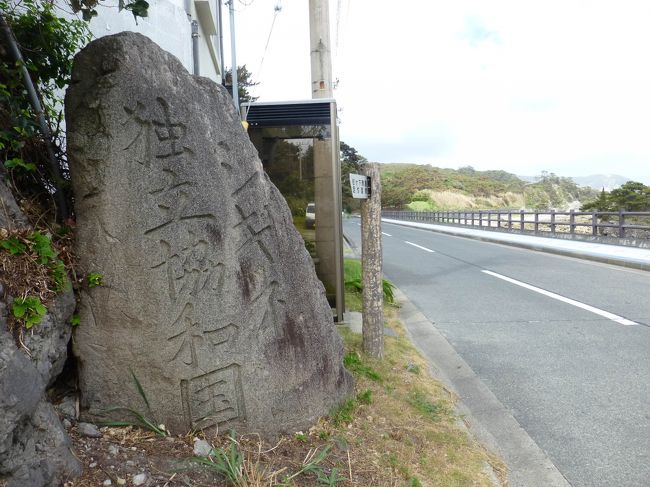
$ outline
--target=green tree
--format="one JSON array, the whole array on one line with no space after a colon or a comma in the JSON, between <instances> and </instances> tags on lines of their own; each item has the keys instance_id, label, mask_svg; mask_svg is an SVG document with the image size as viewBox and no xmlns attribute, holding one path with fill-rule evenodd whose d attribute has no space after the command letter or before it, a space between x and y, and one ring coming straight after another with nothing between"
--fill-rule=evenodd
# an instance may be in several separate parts
<instances>
[{"instance_id":1,"label":"green tree","mask_svg":"<svg viewBox=\"0 0 650 487\"><path fill-rule=\"evenodd\" d=\"M252 96L250 90L261 83L253 81L252 74L245 65L237 67L237 77L239 101L240 103L249 102L255 102L259 97ZM224 85L232 91L232 71L230 67L225 70Z\"/></svg>"},{"instance_id":2,"label":"green tree","mask_svg":"<svg viewBox=\"0 0 650 487\"><path fill-rule=\"evenodd\" d=\"M59 18L51 1L45 0L24 0L20 2L0 0L0 14L23 57L23 62L17 62L10 49L0 49L0 156L5 168L11 175L11 181L22 197L40 201L44 209L52 208L51 199L56 188L60 202L66 192L67 162L59 130L63 116L62 111L63 104L59 98L60 90L68 84L72 68L73 54L91 39L86 21ZM26 89L23 74L23 65L27 71L43 108L50 139L46 139L39 123L39 119ZM57 164L64 181L61 181L53 169Z\"/></svg>"},{"instance_id":3,"label":"green tree","mask_svg":"<svg viewBox=\"0 0 650 487\"><path fill-rule=\"evenodd\" d=\"M22 198L30 198L41 203L44 211L53 207L50 200L54 194L61 207L71 207L71 195L66 183L69 179L66 154L60 129L63 116L63 103L60 97L61 91L69 82L74 54L91 40L87 21L97 15L97 8L102 6L102 0L67 0L73 11L82 14L84 21L59 17L55 3L51 0L0 0L0 21L3 26L3 34L8 33L9 39L2 35L3 42L0 46L0 156L5 168L12 174L10 179ZM149 5L146 0L119 0L118 9L130 11L135 18L147 16ZM41 125L40 109L34 109L25 84L31 82L42 107L45 124ZM9 46L15 44L23 59L17 62ZM23 76L23 66L28 70L28 81Z\"/></svg>"},{"instance_id":4,"label":"green tree","mask_svg":"<svg viewBox=\"0 0 650 487\"><path fill-rule=\"evenodd\" d=\"M593 210L600 211L617 211L621 210L630 211L650 211L650 187L638 182L632 181L628 181L620 187L615 189L608 193L603 189L596 200L582 206L582 211L589 211Z\"/></svg>"},{"instance_id":5,"label":"green tree","mask_svg":"<svg viewBox=\"0 0 650 487\"><path fill-rule=\"evenodd\" d=\"M581 211L612 211L610 198L609 197L609 193L603 188L597 199L593 201L587 203L581 206Z\"/></svg>"},{"instance_id":6,"label":"green tree","mask_svg":"<svg viewBox=\"0 0 650 487\"><path fill-rule=\"evenodd\" d=\"M616 209L622 209L628 211L650 211L650 188L642 183L633 181L628 181L618 188L611 191L609 197L613 207Z\"/></svg>"}]
</instances>

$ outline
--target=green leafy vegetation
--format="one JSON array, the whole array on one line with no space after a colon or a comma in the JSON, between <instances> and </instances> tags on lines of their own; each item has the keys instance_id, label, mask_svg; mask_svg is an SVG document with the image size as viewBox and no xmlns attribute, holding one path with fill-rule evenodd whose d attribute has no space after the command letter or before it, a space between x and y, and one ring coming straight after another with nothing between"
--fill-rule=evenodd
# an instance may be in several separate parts
<instances>
[{"instance_id":1,"label":"green leafy vegetation","mask_svg":"<svg viewBox=\"0 0 650 487\"><path fill-rule=\"evenodd\" d=\"M525 183L514 175L503 171L477 171L469 166L457 170L433 167L428 165L404 164L381 164L380 169L382 181L382 203L385 208L402 208L414 201L427 201L425 190L442 192L449 191L480 197L486 197L509 192L522 192Z\"/></svg>"},{"instance_id":2,"label":"green leafy vegetation","mask_svg":"<svg viewBox=\"0 0 650 487\"><path fill-rule=\"evenodd\" d=\"M359 406L372 404L373 400L372 396L373 394L372 390L367 389L357 394L355 397L349 398L336 407L331 410L329 414L329 418L336 427L339 427L348 424L354 420L355 414Z\"/></svg>"},{"instance_id":3,"label":"green leafy vegetation","mask_svg":"<svg viewBox=\"0 0 650 487\"><path fill-rule=\"evenodd\" d=\"M12 305L12 312L14 317L23 322L26 329L29 329L41 323L47 312L47 308L43 305L38 297L33 296L29 296L24 298L19 297L15 299Z\"/></svg>"},{"instance_id":4,"label":"green leafy vegetation","mask_svg":"<svg viewBox=\"0 0 650 487\"><path fill-rule=\"evenodd\" d=\"M191 462L202 465L216 472L223 477L234 487L245 487L249 485L247 481L244 477L244 458L240 452L234 432L231 432L229 438L229 446L225 448L213 448L207 458L199 457L192 457Z\"/></svg>"},{"instance_id":5,"label":"green leafy vegetation","mask_svg":"<svg viewBox=\"0 0 650 487\"><path fill-rule=\"evenodd\" d=\"M57 251L53 248L50 236L42 233L39 231L35 231L27 237L30 242L32 242L32 249L37 256L40 264L46 264L56 259L58 255Z\"/></svg>"},{"instance_id":6,"label":"green leafy vegetation","mask_svg":"<svg viewBox=\"0 0 650 487\"><path fill-rule=\"evenodd\" d=\"M382 380L380 375L370 367L364 364L361 359L360 354L354 352L350 352L345 355L344 360L344 365L346 369L357 374L364 376L372 381L381 382Z\"/></svg>"},{"instance_id":7,"label":"green leafy vegetation","mask_svg":"<svg viewBox=\"0 0 650 487\"><path fill-rule=\"evenodd\" d=\"M215 472L225 480L228 485L235 487L248 487L254 485L263 485L255 481L260 479L264 472L257 472L258 464L252 464L241 451L241 446L235 436L235 432L230 432L227 446L212 449L207 457L192 457L190 462L203 466ZM310 450L295 473L280 476L282 470L272 473L270 481L267 485L273 485L277 487L288 487L298 485L294 482L302 476L310 476L315 479L318 485L335 486L346 478L341 476L335 467L329 471L322 464L327 458L331 450L330 445L322 448L310 449ZM303 435L298 441L305 442L307 437Z\"/></svg>"},{"instance_id":8,"label":"green leafy vegetation","mask_svg":"<svg viewBox=\"0 0 650 487\"><path fill-rule=\"evenodd\" d=\"M67 0L74 13L81 13L84 21L89 21L98 15L96 7L100 5L100 0ZM132 13L136 22L139 16L143 18L148 16L149 3L145 0L119 0L118 5L119 11L125 10Z\"/></svg>"},{"instance_id":9,"label":"green leafy vegetation","mask_svg":"<svg viewBox=\"0 0 650 487\"><path fill-rule=\"evenodd\" d=\"M535 183L527 185L525 189L526 205L529 208L542 209L557 208L561 208L574 201L589 201L594 199L597 195L597 191L591 188L577 186L572 179L564 177L560 177L552 173L543 172Z\"/></svg>"},{"instance_id":10,"label":"green leafy vegetation","mask_svg":"<svg viewBox=\"0 0 650 487\"><path fill-rule=\"evenodd\" d=\"M632 181L628 181L618 188L608 192L603 189L595 200L582 206L582 211L617 211L621 210L630 211L650 211L650 187L638 182Z\"/></svg>"},{"instance_id":11,"label":"green leafy vegetation","mask_svg":"<svg viewBox=\"0 0 650 487\"><path fill-rule=\"evenodd\" d=\"M59 251L55 248L50 235L39 231L24 231L14 230L10 232L3 228L5 236L0 242L0 265L5 276L3 280L4 299L16 297L13 302L12 311L8 325L11 330L21 333L22 328L28 329L40 323L47 312L47 305L50 298L67 289L70 285L67 275L66 265L59 255Z\"/></svg>"},{"instance_id":12,"label":"green leafy vegetation","mask_svg":"<svg viewBox=\"0 0 650 487\"><path fill-rule=\"evenodd\" d=\"M372 404L372 390L368 389L357 395L357 401L361 404L365 405L369 405Z\"/></svg>"},{"instance_id":13,"label":"green leafy vegetation","mask_svg":"<svg viewBox=\"0 0 650 487\"><path fill-rule=\"evenodd\" d=\"M382 181L382 205L387 208L409 209L413 211L433 211L504 208L534 208L539 209L562 208L575 201L586 202L596 198L596 192L590 188L579 187L569 178L560 177L544 171L533 184L519 179L516 175L502 171L478 171L469 166L458 169L437 168L427 165L403 164L381 164L380 168Z\"/></svg>"},{"instance_id":14,"label":"green leafy vegetation","mask_svg":"<svg viewBox=\"0 0 650 487\"><path fill-rule=\"evenodd\" d=\"M59 259L56 259L51 262L49 266L50 270L50 276L52 284L53 290L56 294L57 293L64 291L70 284L68 280L66 267L63 261Z\"/></svg>"},{"instance_id":15,"label":"green leafy vegetation","mask_svg":"<svg viewBox=\"0 0 650 487\"><path fill-rule=\"evenodd\" d=\"M29 162L25 162L22 158L15 157L4 162L4 166L9 169L17 168L28 172L32 172L36 170L36 165Z\"/></svg>"},{"instance_id":16,"label":"green leafy vegetation","mask_svg":"<svg viewBox=\"0 0 650 487\"><path fill-rule=\"evenodd\" d=\"M87 275L87 281L89 288L92 288L97 287L102 285L103 277L103 275L99 273L92 272Z\"/></svg>"},{"instance_id":17,"label":"green leafy vegetation","mask_svg":"<svg viewBox=\"0 0 650 487\"><path fill-rule=\"evenodd\" d=\"M344 264L344 283L346 290L359 294L361 294L363 290L362 274L361 261L354 259L345 259ZM382 288L384 301L389 304L394 304L394 285L386 279L382 279Z\"/></svg>"},{"instance_id":18,"label":"green leafy vegetation","mask_svg":"<svg viewBox=\"0 0 650 487\"><path fill-rule=\"evenodd\" d=\"M9 175L8 181L12 186L13 191L20 194L22 199L40 207L40 214L54 212L53 197L62 197L67 207L72 208L72 198L69 186L69 172L62 131L63 111L62 91L70 81L74 54L90 41L91 36L87 21L96 15L101 2L97 0L69 0L68 3L74 13L80 12L84 20L66 18L58 10L62 7L49 0L0 0L0 10L24 60L16 62L10 49L0 49L0 158ZM130 11L136 18L147 16L149 3L145 0L119 0L118 9ZM43 110L47 130L43 130L39 122L39 117L24 83L23 68L26 68Z\"/></svg>"},{"instance_id":19,"label":"green leafy vegetation","mask_svg":"<svg viewBox=\"0 0 650 487\"><path fill-rule=\"evenodd\" d=\"M16 63L7 48L0 53L0 157L8 171L8 181L23 200L29 200L31 204L40 206L40 213L53 212L52 196L55 191L61 191L64 197L71 201L67 160L60 130L63 119L61 93L69 81L74 54L91 39L86 22L58 17L55 3L45 0L24 0L20 2L0 0L0 9L19 46L23 57L23 63ZM41 103L51 139L45 139L38 122L38 118L24 84L22 67L27 69ZM54 171L50 153L54 158L54 166L58 166L58 171Z\"/></svg>"},{"instance_id":20,"label":"green leafy vegetation","mask_svg":"<svg viewBox=\"0 0 650 487\"><path fill-rule=\"evenodd\" d=\"M0 241L0 247L8 251L12 255L18 255L22 254L27 251L27 246L22 242L15 236L11 236L6 239Z\"/></svg>"},{"instance_id":21,"label":"green leafy vegetation","mask_svg":"<svg viewBox=\"0 0 650 487\"><path fill-rule=\"evenodd\" d=\"M448 413L447 406L441 402L433 402L426 393L419 389L415 389L408 394L408 401L417 411L435 421L439 420L441 416Z\"/></svg>"},{"instance_id":22,"label":"green leafy vegetation","mask_svg":"<svg viewBox=\"0 0 650 487\"><path fill-rule=\"evenodd\" d=\"M151 410L149 402L145 393L144 389L133 371L131 371L132 378L136 391L145 404L146 412L142 412L128 407L120 406L116 406L108 408L104 412L108 414L115 412L121 412L122 416L125 413L132 418L128 420L108 421L99 422L104 426L111 426L115 427L132 426L139 427L152 432L159 436L164 437L169 435L169 433L164 425L156 421Z\"/></svg>"},{"instance_id":23,"label":"green leafy vegetation","mask_svg":"<svg viewBox=\"0 0 650 487\"><path fill-rule=\"evenodd\" d=\"M348 423L352 421L354 416L353 416L356 409L357 404L355 399L350 398L345 401L338 406L334 408L330 412L329 417L332 422L335 426L340 426Z\"/></svg>"}]
</instances>

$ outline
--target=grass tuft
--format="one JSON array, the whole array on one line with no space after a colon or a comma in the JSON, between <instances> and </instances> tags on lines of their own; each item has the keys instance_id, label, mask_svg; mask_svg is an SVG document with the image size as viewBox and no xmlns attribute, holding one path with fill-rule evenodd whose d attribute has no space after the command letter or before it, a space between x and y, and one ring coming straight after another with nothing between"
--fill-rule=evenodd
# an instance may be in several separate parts
<instances>
[{"instance_id":1,"label":"grass tuft","mask_svg":"<svg viewBox=\"0 0 650 487\"><path fill-rule=\"evenodd\" d=\"M98 422L101 426L118 427L133 426L142 428L152 432L159 436L164 437L169 435L169 433L164 425L156 421L153 417L149 402L141 384L132 370L130 370L131 375L137 392L145 404L147 412L143 413L137 410L123 406L115 406L107 408L104 412L108 414L120 411L125 412L133 418L129 420L107 421Z\"/></svg>"},{"instance_id":2,"label":"grass tuft","mask_svg":"<svg viewBox=\"0 0 650 487\"><path fill-rule=\"evenodd\" d=\"M382 382L382 379L380 375L370 367L362 363L361 359L358 353L354 352L350 352L344 356L344 364L345 368L352 372L363 376L376 382Z\"/></svg>"},{"instance_id":3,"label":"grass tuft","mask_svg":"<svg viewBox=\"0 0 650 487\"><path fill-rule=\"evenodd\" d=\"M410 405L414 407L417 411L426 416L433 421L437 421L441 419L442 416L448 413L446 405L440 402L433 402L427 394L421 390L417 389L408 394L407 400Z\"/></svg>"},{"instance_id":4,"label":"grass tuft","mask_svg":"<svg viewBox=\"0 0 650 487\"><path fill-rule=\"evenodd\" d=\"M345 259L344 264L344 285L346 290L351 294L361 294L363 290L362 271L361 261L354 259ZM384 301L389 304L393 304L395 300L394 297L394 285L386 279L382 279L382 286Z\"/></svg>"},{"instance_id":5,"label":"grass tuft","mask_svg":"<svg viewBox=\"0 0 650 487\"><path fill-rule=\"evenodd\" d=\"M354 418L353 414L356 409L357 405L355 399L348 399L330 411L329 417L332 422L334 426L338 427L344 424L350 423Z\"/></svg>"}]
</instances>

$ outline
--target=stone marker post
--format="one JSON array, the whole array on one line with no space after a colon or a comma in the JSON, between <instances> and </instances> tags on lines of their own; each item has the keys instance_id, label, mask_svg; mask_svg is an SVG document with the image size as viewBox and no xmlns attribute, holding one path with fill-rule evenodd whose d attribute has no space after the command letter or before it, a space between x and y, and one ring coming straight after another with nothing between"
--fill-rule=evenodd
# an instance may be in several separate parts
<instances>
[{"instance_id":1,"label":"stone marker post","mask_svg":"<svg viewBox=\"0 0 650 487\"><path fill-rule=\"evenodd\" d=\"M331 311L304 243L295 229L285 200L268 178L224 88L207 79L189 75L179 61L142 35L127 32L97 39L76 56L71 84L66 95L66 122L77 219L77 255L80 270L102 274L104 285L82 291L80 307L81 325L75 329L75 349L80 367L81 404L87 419L101 417L109 407L122 406L146 413L175 433L207 428L232 429L272 436L305 428L351 393L352 379L342 366L342 343L332 322ZM149 412L134 385L133 375L140 381L151 407Z\"/></svg>"},{"instance_id":2,"label":"stone marker post","mask_svg":"<svg viewBox=\"0 0 650 487\"><path fill-rule=\"evenodd\" d=\"M363 322L362 326L363 340L363 351L377 358L383 358L384 350L383 288L382 279L382 250L381 227L381 185L378 165L374 163L366 163L364 174L371 178L371 193L368 199L361 201L362 260L362 273L363 289L362 298Z\"/></svg>"}]
</instances>

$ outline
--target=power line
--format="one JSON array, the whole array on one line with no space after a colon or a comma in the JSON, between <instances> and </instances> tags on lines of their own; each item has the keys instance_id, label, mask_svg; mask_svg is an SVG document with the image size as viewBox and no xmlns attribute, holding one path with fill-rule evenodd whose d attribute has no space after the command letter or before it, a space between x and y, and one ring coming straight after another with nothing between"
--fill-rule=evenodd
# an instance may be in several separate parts
<instances>
[{"instance_id":1,"label":"power line","mask_svg":"<svg viewBox=\"0 0 650 487\"><path fill-rule=\"evenodd\" d=\"M336 15L335 38L335 57L337 57L338 56L339 38L341 6L342 0L337 0Z\"/></svg>"},{"instance_id":2,"label":"power line","mask_svg":"<svg viewBox=\"0 0 650 487\"><path fill-rule=\"evenodd\" d=\"M274 27L277 17L279 13L282 9L280 0L274 7L274 14L271 25L269 33L264 50L260 63L258 70L257 76L259 77L261 74L263 64L268 48Z\"/></svg>"}]
</instances>

